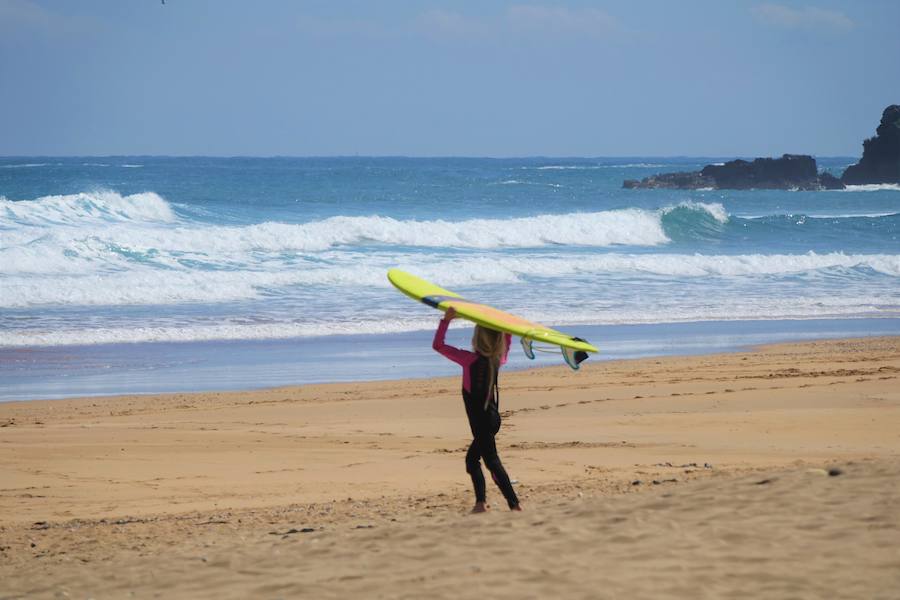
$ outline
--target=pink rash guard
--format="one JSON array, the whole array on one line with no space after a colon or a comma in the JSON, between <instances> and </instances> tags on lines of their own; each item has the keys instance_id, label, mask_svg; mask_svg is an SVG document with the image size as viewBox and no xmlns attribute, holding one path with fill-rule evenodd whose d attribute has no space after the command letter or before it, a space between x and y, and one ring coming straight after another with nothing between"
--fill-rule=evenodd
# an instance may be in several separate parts
<instances>
[{"instance_id":1,"label":"pink rash guard","mask_svg":"<svg viewBox=\"0 0 900 600\"><path fill-rule=\"evenodd\" d=\"M469 393L471 390L471 383L470 368L478 357L478 353L460 349L445 343L445 337L450 321L446 319L441 319L433 340L433 349L452 361L460 365L463 369L463 389ZM500 365L506 364L511 340L511 334L505 334L505 349L500 360Z\"/></svg>"}]
</instances>

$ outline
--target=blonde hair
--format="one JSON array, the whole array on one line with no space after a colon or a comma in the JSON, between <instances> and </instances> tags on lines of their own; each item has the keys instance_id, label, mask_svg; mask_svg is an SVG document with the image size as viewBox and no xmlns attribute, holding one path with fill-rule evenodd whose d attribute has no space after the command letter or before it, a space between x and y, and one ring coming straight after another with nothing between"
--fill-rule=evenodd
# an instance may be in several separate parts
<instances>
[{"instance_id":1,"label":"blonde hair","mask_svg":"<svg viewBox=\"0 0 900 600\"><path fill-rule=\"evenodd\" d=\"M473 333L472 342L473 349L480 354L490 359L492 363L495 361L499 362L505 350L504 346L505 340L501 332L476 325Z\"/></svg>"},{"instance_id":2,"label":"blonde hair","mask_svg":"<svg viewBox=\"0 0 900 600\"><path fill-rule=\"evenodd\" d=\"M473 349L479 354L487 358L489 366L488 391L485 401L485 408L487 408L488 404L493 396L496 383L496 377L498 373L500 365L500 361L504 354L505 350L505 338L504 334L498 331L476 325L473 333L472 342Z\"/></svg>"}]
</instances>

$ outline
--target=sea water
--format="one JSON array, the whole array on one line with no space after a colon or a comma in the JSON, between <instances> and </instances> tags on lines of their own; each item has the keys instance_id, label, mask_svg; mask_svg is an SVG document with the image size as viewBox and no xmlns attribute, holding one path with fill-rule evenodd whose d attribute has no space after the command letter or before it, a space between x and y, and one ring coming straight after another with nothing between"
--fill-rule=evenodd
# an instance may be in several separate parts
<instances>
[{"instance_id":1,"label":"sea water","mask_svg":"<svg viewBox=\"0 0 900 600\"><path fill-rule=\"evenodd\" d=\"M694 170L722 158L520 158L297 158L69 157L65 158L0 158L0 399L175 390L259 387L292 383L453 373L453 367L430 352L429 338L439 314L397 293L384 277L388 268L399 267L466 296L591 339L608 358L723 349L750 343L842 335L897 333L900 320L900 186L856 186L843 191L625 190L621 181L669 171ZM855 158L819 158L819 166L838 174ZM559 357L540 357L536 364L553 364Z\"/></svg>"}]
</instances>

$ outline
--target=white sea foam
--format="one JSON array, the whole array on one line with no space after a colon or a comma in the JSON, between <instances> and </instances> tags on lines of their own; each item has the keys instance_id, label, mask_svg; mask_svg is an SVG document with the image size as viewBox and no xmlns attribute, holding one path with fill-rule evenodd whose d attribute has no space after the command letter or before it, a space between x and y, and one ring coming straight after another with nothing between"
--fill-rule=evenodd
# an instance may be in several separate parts
<instances>
[{"instance_id":1,"label":"white sea foam","mask_svg":"<svg viewBox=\"0 0 900 600\"><path fill-rule=\"evenodd\" d=\"M101 327L72 329L39 327L8 331L0 330L0 347L55 346L121 343L280 339L341 335L380 334L433 329L436 316L422 309L400 318L377 318L323 322L273 321L261 323L248 323L237 320L214 324L168 325L151 324L126 327ZM564 328L581 324L598 325L639 324L707 321L807 319L862 317L884 317L897 318L900 314L900 304L879 307L868 295L824 298L756 298L744 301L736 297L715 305L704 302L665 302L633 309L595 305L573 310L567 306L547 307L541 304L517 311L532 320Z\"/></svg>"},{"instance_id":2,"label":"white sea foam","mask_svg":"<svg viewBox=\"0 0 900 600\"><path fill-rule=\"evenodd\" d=\"M385 217L336 217L305 224L266 223L240 227L182 225L159 227L157 222L175 217L157 206L132 207L128 215L150 218L152 225L110 222L110 216L121 211L100 210L93 204L85 205L74 217L70 210L61 211L55 202L50 202L39 211L32 210L26 215L16 215L16 221L26 218L28 222L81 221L80 227L21 227L5 234L0 252L0 270L6 274L74 274L123 269L133 270L144 266L181 270L186 261L199 261L214 269L257 269L254 265L266 259L293 258L297 255L362 245L483 249L539 247L549 245L609 246L618 245L654 246L668 242L658 213L633 209L601 213L554 215L505 220L482 219L459 222L435 221L403 221ZM92 226L87 221L103 221Z\"/></svg>"},{"instance_id":3,"label":"white sea foam","mask_svg":"<svg viewBox=\"0 0 900 600\"><path fill-rule=\"evenodd\" d=\"M98 244L133 252L164 252L175 249L184 252L231 255L250 251L273 252L313 252L341 246L376 245L459 248L523 248L559 245L603 247L618 245L656 246L670 242L663 228L662 218L673 211L681 209L706 213L723 224L729 218L721 204L686 202L658 210L630 209L498 219L438 220L402 220L380 216L338 216L302 224L271 222L241 226L216 226L178 220L173 208L158 195L152 192L123 196L115 192L102 191L59 196L49 196L30 201L13 201L0 197L0 227L11 230L2 243L4 247L56 244L62 249L81 255L75 246L91 247Z\"/></svg>"},{"instance_id":4,"label":"white sea foam","mask_svg":"<svg viewBox=\"0 0 900 600\"><path fill-rule=\"evenodd\" d=\"M824 212L812 212L807 214L734 214L733 216L741 219L754 220L772 219L778 217L796 219L801 218L826 219L874 218L891 217L900 215L900 213L894 212L858 213L836 212L832 213Z\"/></svg>"},{"instance_id":5,"label":"white sea foam","mask_svg":"<svg viewBox=\"0 0 900 600\"><path fill-rule=\"evenodd\" d=\"M433 327L435 319L383 319L355 322L313 323L297 323L283 322L260 324L248 324L234 323L214 325L129 327L103 327L91 329L65 330L38 329L12 332L0 331L0 347L89 345L119 343L210 341L217 340L245 340L301 338L336 335L380 334L422 330Z\"/></svg>"},{"instance_id":6,"label":"white sea foam","mask_svg":"<svg viewBox=\"0 0 900 600\"><path fill-rule=\"evenodd\" d=\"M623 164L606 164L584 165L550 165L534 167L521 167L522 169L533 170L589 170L619 168L660 168L668 165L652 163L625 163Z\"/></svg>"},{"instance_id":7,"label":"white sea foam","mask_svg":"<svg viewBox=\"0 0 900 600\"><path fill-rule=\"evenodd\" d=\"M883 275L900 277L900 255L879 254L863 255L848 255L840 252L823 254L810 252L805 254L747 255L653 254L624 254L614 253L586 256L576 255L549 255L525 257L507 256L491 256L442 258L438 256L421 257L424 268L419 270L425 278L440 281L450 279L447 285L522 282L534 277L548 278L591 275L652 275L681 278L732 277L751 277L761 275L788 275L840 269L869 269ZM459 271L467 274L459 277Z\"/></svg>"},{"instance_id":8,"label":"white sea foam","mask_svg":"<svg viewBox=\"0 0 900 600\"><path fill-rule=\"evenodd\" d=\"M56 246L58 250L96 259L96 253L117 249L128 252L155 253L174 251L228 258L249 252L315 252L337 247L377 245L456 248L524 248L551 245L604 246L621 245L654 246L669 242L662 226L660 212L631 209L593 213L579 213L506 219L475 219L463 221L411 221L378 216L358 217L339 216L304 224L291 224L271 222L238 227L189 224L160 227L132 223L136 218L155 224L175 221L175 215L167 205L153 203L159 196L142 194L128 197L132 202L112 208L86 200L73 211L71 198L63 202L49 201L40 206L22 207L22 203L5 202L6 217L0 225L26 222L31 225L80 222L79 227L19 228L5 237L4 245L30 249L43 245ZM118 219L127 223L110 222Z\"/></svg>"},{"instance_id":9,"label":"white sea foam","mask_svg":"<svg viewBox=\"0 0 900 600\"><path fill-rule=\"evenodd\" d=\"M900 191L900 184L892 183L886 183L882 184L847 185L845 189L839 191L850 192L861 192L884 191Z\"/></svg>"},{"instance_id":10,"label":"white sea foam","mask_svg":"<svg viewBox=\"0 0 900 600\"><path fill-rule=\"evenodd\" d=\"M563 279L588 291L598 281L650 276L701 281L711 277L737 278L780 277L811 273L840 277L844 271L867 269L884 276L900 277L900 255L846 255L841 253L785 255L606 254L587 256L575 254L533 256L495 255L448 256L443 254L416 254L376 253L363 257L356 253L334 252L326 262L261 261L230 270L200 270L187 268L174 261L163 269L153 265L136 265L127 270L93 269L90 261L76 266L86 269L82 274L14 274L6 276L0 291L0 307L17 308L46 305L84 306L91 305L166 305L190 302L215 303L257 299L293 288L316 286L331 288L379 289L389 287L384 274L389 267L396 266L451 288L485 285L517 284L538 279Z\"/></svg>"},{"instance_id":11,"label":"white sea foam","mask_svg":"<svg viewBox=\"0 0 900 600\"><path fill-rule=\"evenodd\" d=\"M512 179L498 182L497 185L524 185L541 186L557 188L562 188L562 185L553 183L536 181L525 181Z\"/></svg>"},{"instance_id":12,"label":"white sea foam","mask_svg":"<svg viewBox=\"0 0 900 600\"><path fill-rule=\"evenodd\" d=\"M237 228L218 227L211 230L218 244L227 244L229 248L242 248L269 251L317 251L339 246L378 245L454 248L517 248L538 247L553 244L592 246L630 245L653 246L668 242L658 212L633 209L592 213L578 213L502 219L473 219L461 221L432 220L412 221L379 216L353 217L339 216L304 224L267 223ZM207 239L200 244L205 247L208 243Z\"/></svg>"},{"instance_id":13,"label":"white sea foam","mask_svg":"<svg viewBox=\"0 0 900 600\"><path fill-rule=\"evenodd\" d=\"M596 169L600 167L597 165L545 165L547 166L531 167L522 167L523 169L544 170L587 170Z\"/></svg>"},{"instance_id":14,"label":"white sea foam","mask_svg":"<svg viewBox=\"0 0 900 600\"><path fill-rule=\"evenodd\" d=\"M707 213L720 223L727 223L729 216L723 205L719 203L705 203L693 201L683 201L676 205L666 207L660 210L661 214L668 214L677 209L686 209L688 210Z\"/></svg>"},{"instance_id":15,"label":"white sea foam","mask_svg":"<svg viewBox=\"0 0 900 600\"><path fill-rule=\"evenodd\" d=\"M861 218L871 218L894 217L899 215L900 213L894 212L864 213L845 213L811 213L805 216L810 218L823 219L838 219Z\"/></svg>"},{"instance_id":16,"label":"white sea foam","mask_svg":"<svg viewBox=\"0 0 900 600\"><path fill-rule=\"evenodd\" d=\"M721 205L686 203L657 211L635 209L507 219L483 219L463 221L406 221L383 217L336 217L304 224L267 223L230 227L209 225L178 219L169 205L153 192L124 196L111 192L96 192L18 202L0 199L0 273L6 278L0 292L0 305L21 307L37 304L143 304L204 301L217 302L256 297L260 290L299 284L323 284L360 281L360 273L348 273L326 253L368 246L368 257L381 248L397 257L396 246L423 248L412 252L411 266L426 248L492 249L555 246L655 246L668 242L661 220L673 210L700 211L722 221L728 218ZM519 276L492 266L493 275L480 275L477 268L456 282L516 281ZM370 259L361 262L382 271L392 265L390 258L379 263ZM446 264L443 271L460 271ZM358 253L353 255L354 264L360 264Z\"/></svg>"},{"instance_id":17,"label":"white sea foam","mask_svg":"<svg viewBox=\"0 0 900 600\"><path fill-rule=\"evenodd\" d=\"M598 165L602 168L659 168L664 167L669 165L654 163L625 163L627 164L605 165Z\"/></svg>"},{"instance_id":18,"label":"white sea foam","mask_svg":"<svg viewBox=\"0 0 900 600\"><path fill-rule=\"evenodd\" d=\"M203 302L214 303L259 298L262 290L290 284L298 278L290 272L216 271L175 271L145 267L123 272L101 272L78 276L53 275L48 277L29 276L21 277L6 277L0 293L0 306L21 308L38 305L94 306L99 305L161 305L191 302Z\"/></svg>"},{"instance_id":19,"label":"white sea foam","mask_svg":"<svg viewBox=\"0 0 900 600\"><path fill-rule=\"evenodd\" d=\"M845 269L867 268L884 275L900 276L900 255L848 255L841 253L818 254L810 252L806 254L746 255L683 255L677 254L617 256L603 261L604 257L599 257L599 264L591 264L592 270L618 273L639 272L678 277L785 275L840 268Z\"/></svg>"},{"instance_id":20,"label":"white sea foam","mask_svg":"<svg viewBox=\"0 0 900 600\"><path fill-rule=\"evenodd\" d=\"M154 192L141 193L124 196L112 191L98 191L86 193L46 196L34 200L14 201L0 196L0 228L12 228L24 226L71 225L114 221L123 222L133 222L137 221L170 223L176 220L175 213L167 202Z\"/></svg>"},{"instance_id":21,"label":"white sea foam","mask_svg":"<svg viewBox=\"0 0 900 600\"><path fill-rule=\"evenodd\" d=\"M272 223L238 226L213 225L179 217L165 200L152 192L123 196L108 191L15 202L0 198L0 307L15 309L46 307L56 310L84 306L133 306L162 307L190 303L209 305L287 299L324 307L327 298L355 296L389 288L383 273L394 265L453 289L565 280L580 296L602 294L624 282L652 291L657 280L671 289L679 284L752 285L770 276L780 281L848 282L847 294L855 298L860 282L877 273L874 290L897 285L882 277L900 277L900 256L893 254L702 254L590 251L586 248L622 245L657 247L669 243L665 227L691 228L694 224L727 223L729 216L721 204L685 202L656 210L630 209L501 219L437 220L403 220L374 216L355 217L341 216L303 224ZM225 329L198 329L188 323L184 339L230 339L273 336L274 325L238 323ZM348 304L339 299L321 311L335 318L321 333L371 333L348 316ZM646 309L622 322L703 319L702 307ZM97 341L177 340L176 327L158 326L149 319L147 332L98 334ZM826 308L849 316L868 309L855 300L849 308L829 308L827 296L819 308L790 313L791 317L825 314ZM573 311L554 308L550 301L540 319L562 323ZM714 318L727 318L730 306L739 306L739 298L709 309ZM87 343L92 334L45 332L39 335L70 335L68 343ZM768 307L776 300L756 297L741 316L752 319L753 303ZM609 321L616 318L602 305L593 307L594 318ZM616 290L618 313L632 302Z\"/></svg>"}]
</instances>

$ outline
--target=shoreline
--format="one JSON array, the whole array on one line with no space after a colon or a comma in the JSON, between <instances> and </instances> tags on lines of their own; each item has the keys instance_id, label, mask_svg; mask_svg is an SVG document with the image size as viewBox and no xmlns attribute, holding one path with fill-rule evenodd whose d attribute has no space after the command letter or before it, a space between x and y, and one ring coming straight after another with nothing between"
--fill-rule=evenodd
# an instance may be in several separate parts
<instances>
[{"instance_id":1,"label":"shoreline","mask_svg":"<svg viewBox=\"0 0 900 600\"><path fill-rule=\"evenodd\" d=\"M353 335L289 339L173 342L47 347L0 348L0 403L25 400L140 394L247 391L258 391L273 387L334 382L342 383L451 376L456 374L456 367L430 351L432 330L386 334ZM601 352L587 364L605 363L612 360L741 351L763 344L828 339L900 335L900 317L872 317L867 318L760 321L718 321L562 327L599 344ZM526 360L515 343L506 370L510 372L561 364L561 358L540 353L535 361ZM447 342L462 347L468 346L467 328L450 328Z\"/></svg>"},{"instance_id":2,"label":"shoreline","mask_svg":"<svg viewBox=\"0 0 900 600\"><path fill-rule=\"evenodd\" d=\"M857 597L882 597L898 582L896 541L900 474L900 336L765 345L739 352L595 362L574 373L564 365L504 373L501 383L502 428L497 445L526 509L521 515L498 509L499 492L489 484L488 501L496 506L482 519L466 515L472 496L462 462L469 437L459 394L459 377L305 385L254 391L0 402L0 597L169 595L207 598L311 594L319 598L365 594L458 597L461 577L483 592L502 589L501 598L556 591L581 596L599 587L632 596L696 597L699 588L716 597L743 590L770 597L839 589ZM505 560L511 547L519 548L515 562ZM802 558L811 546L817 557Z\"/></svg>"}]
</instances>

